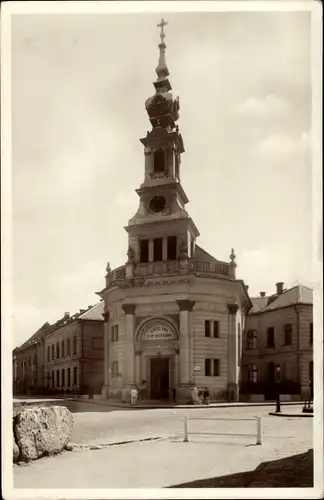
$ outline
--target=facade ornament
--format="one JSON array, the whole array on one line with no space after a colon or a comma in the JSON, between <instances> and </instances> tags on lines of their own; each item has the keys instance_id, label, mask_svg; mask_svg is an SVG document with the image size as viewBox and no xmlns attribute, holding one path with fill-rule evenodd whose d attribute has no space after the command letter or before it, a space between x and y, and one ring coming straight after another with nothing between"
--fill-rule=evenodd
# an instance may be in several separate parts
<instances>
[{"instance_id":1,"label":"facade ornament","mask_svg":"<svg viewBox=\"0 0 324 500\"><path fill-rule=\"evenodd\" d=\"M188 258L188 246L186 242L184 241L182 241L180 245L180 259L183 260L187 260Z\"/></svg>"},{"instance_id":2,"label":"facade ornament","mask_svg":"<svg viewBox=\"0 0 324 500\"><path fill-rule=\"evenodd\" d=\"M111 263L107 262L106 270L107 274L111 273L111 269L110 264Z\"/></svg>"},{"instance_id":3,"label":"facade ornament","mask_svg":"<svg viewBox=\"0 0 324 500\"><path fill-rule=\"evenodd\" d=\"M130 248L129 246L127 253L128 258L128 262L134 262L135 254L134 255L134 251L131 246Z\"/></svg>"},{"instance_id":4,"label":"facade ornament","mask_svg":"<svg viewBox=\"0 0 324 500\"><path fill-rule=\"evenodd\" d=\"M232 247L230 256L231 264L235 264L236 266L235 260L236 256L234 252L234 250Z\"/></svg>"}]
</instances>

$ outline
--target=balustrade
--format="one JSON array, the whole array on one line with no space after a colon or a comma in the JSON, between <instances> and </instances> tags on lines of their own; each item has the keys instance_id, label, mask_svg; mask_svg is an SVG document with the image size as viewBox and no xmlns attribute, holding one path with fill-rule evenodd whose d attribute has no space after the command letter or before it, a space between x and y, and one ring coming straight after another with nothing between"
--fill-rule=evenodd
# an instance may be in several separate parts
<instances>
[{"instance_id":1,"label":"balustrade","mask_svg":"<svg viewBox=\"0 0 324 500\"><path fill-rule=\"evenodd\" d=\"M193 259L188 259L187 261L171 260L159 262L141 263L134 265L134 278L139 277L159 275L167 275L188 273L188 274L192 273L200 275L204 275L212 277L217 275L230 276L229 268L229 264L221 262L210 262L200 261ZM126 265L118 267L107 275L107 286L119 280L124 280L126 276Z\"/></svg>"}]
</instances>

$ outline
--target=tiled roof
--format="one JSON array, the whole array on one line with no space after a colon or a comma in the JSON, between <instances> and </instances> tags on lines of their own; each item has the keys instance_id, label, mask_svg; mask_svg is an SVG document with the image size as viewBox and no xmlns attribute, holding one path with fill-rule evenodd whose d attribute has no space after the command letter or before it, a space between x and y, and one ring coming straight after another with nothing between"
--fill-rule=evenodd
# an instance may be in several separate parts
<instances>
[{"instance_id":1,"label":"tiled roof","mask_svg":"<svg viewBox=\"0 0 324 500\"><path fill-rule=\"evenodd\" d=\"M39 339L43 337L47 331L51 326L47 321L42 327L35 332L31 337L15 350L16 352L20 352L20 351L25 349L33 344Z\"/></svg>"},{"instance_id":2,"label":"tiled roof","mask_svg":"<svg viewBox=\"0 0 324 500\"><path fill-rule=\"evenodd\" d=\"M104 305L104 301L101 301L94 306L90 308L85 312L80 315L79 315L78 319L85 320L99 320L103 321Z\"/></svg>"},{"instance_id":3,"label":"tiled roof","mask_svg":"<svg viewBox=\"0 0 324 500\"><path fill-rule=\"evenodd\" d=\"M282 294L263 297L251 298L253 306L251 310L250 309L250 314L269 311L294 305L299 304L313 304L313 290L305 286L301 285L298 285L288 290L284 290Z\"/></svg>"},{"instance_id":4,"label":"tiled roof","mask_svg":"<svg viewBox=\"0 0 324 500\"><path fill-rule=\"evenodd\" d=\"M195 248L195 257L198 261L199 260L207 262L218 262L218 260L212 256L198 245L196 243Z\"/></svg>"}]
</instances>

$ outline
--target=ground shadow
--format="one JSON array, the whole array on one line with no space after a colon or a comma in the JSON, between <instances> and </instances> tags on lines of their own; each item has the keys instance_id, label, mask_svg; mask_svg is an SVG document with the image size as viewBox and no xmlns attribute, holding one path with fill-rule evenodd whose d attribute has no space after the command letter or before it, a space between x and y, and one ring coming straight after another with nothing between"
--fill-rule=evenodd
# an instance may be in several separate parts
<instances>
[{"instance_id":1,"label":"ground shadow","mask_svg":"<svg viewBox=\"0 0 324 500\"><path fill-rule=\"evenodd\" d=\"M212 478L198 480L169 487L170 488L260 488L264 487L269 488L279 487L283 488L292 487L296 488L305 487L313 487L314 483L313 476L313 451L311 448L308 452L269 462L261 463L255 470Z\"/></svg>"}]
</instances>

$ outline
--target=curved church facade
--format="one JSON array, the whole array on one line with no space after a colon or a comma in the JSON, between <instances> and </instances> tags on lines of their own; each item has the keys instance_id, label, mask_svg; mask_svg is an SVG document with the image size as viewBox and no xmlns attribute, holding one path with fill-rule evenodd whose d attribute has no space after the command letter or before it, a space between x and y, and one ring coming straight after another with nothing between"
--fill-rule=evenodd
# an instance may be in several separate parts
<instances>
[{"instance_id":1,"label":"curved church facade","mask_svg":"<svg viewBox=\"0 0 324 500\"><path fill-rule=\"evenodd\" d=\"M251 306L246 285L235 277L236 263L233 249L228 262L219 261L201 248L197 243L199 232L186 208L188 199L181 183L181 156L184 152L184 143L176 122L179 117L179 98L173 98L165 56L165 47L162 21L161 42L159 46L159 61L156 69L157 79L154 83L155 94L145 102L151 129L142 140L144 152L144 181L136 191L139 197L139 209L127 226L128 240L127 263L113 271L107 264L106 287L98 294L104 299L105 341L103 397L128 401L131 387L146 387L145 397L154 400L167 399L174 390L178 401L187 401L190 397L190 388L194 383L198 388L208 386L212 399L236 401L239 397L240 365L242 346L242 334L247 313Z\"/></svg>"}]
</instances>

